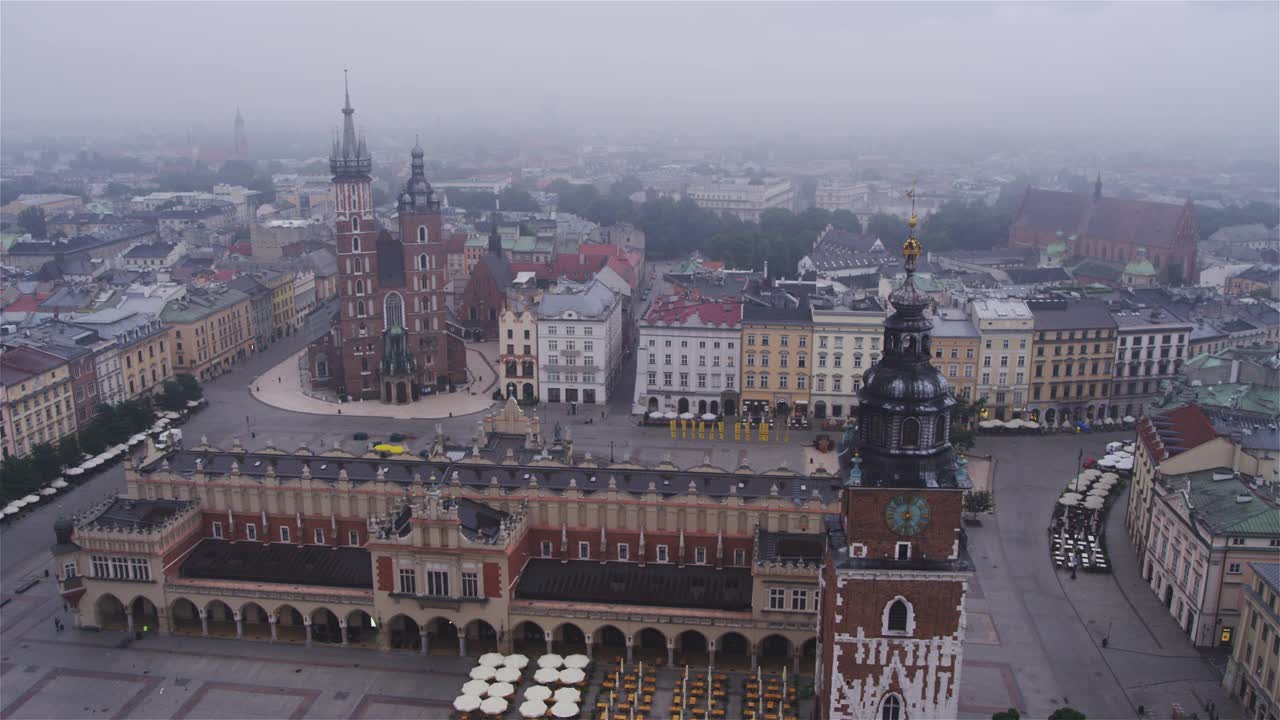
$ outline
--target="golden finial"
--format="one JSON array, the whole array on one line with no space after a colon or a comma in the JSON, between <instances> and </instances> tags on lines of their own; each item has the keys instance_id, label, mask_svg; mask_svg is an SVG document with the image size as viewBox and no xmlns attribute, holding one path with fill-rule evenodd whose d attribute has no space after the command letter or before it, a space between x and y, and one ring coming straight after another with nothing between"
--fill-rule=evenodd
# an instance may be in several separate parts
<instances>
[{"instance_id":1,"label":"golden finial","mask_svg":"<svg viewBox=\"0 0 1280 720\"><path fill-rule=\"evenodd\" d=\"M917 218L915 204L916 189L914 183L912 188L906 191L905 196L911 200L912 206L911 214L907 222L909 230L907 239L903 247L903 254L905 261L905 267L909 273L914 271L916 261L921 253L921 246L915 235L915 229L917 225Z\"/></svg>"}]
</instances>

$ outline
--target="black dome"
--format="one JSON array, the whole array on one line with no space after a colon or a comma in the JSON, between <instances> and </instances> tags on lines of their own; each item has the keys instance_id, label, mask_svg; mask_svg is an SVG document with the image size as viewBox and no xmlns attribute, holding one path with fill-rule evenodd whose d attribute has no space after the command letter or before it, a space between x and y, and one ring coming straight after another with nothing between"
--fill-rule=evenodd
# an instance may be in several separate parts
<instances>
[{"instance_id":1,"label":"black dome","mask_svg":"<svg viewBox=\"0 0 1280 720\"><path fill-rule=\"evenodd\" d=\"M956 404L945 378L939 370L928 363L903 365L891 365L881 360L864 373L860 402L895 411L912 410L941 411Z\"/></svg>"}]
</instances>

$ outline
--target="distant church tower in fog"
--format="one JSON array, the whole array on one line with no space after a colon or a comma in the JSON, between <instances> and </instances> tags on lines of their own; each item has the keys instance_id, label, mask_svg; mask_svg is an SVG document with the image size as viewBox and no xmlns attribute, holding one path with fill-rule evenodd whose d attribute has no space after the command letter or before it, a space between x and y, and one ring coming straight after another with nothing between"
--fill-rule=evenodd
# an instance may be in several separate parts
<instances>
[{"instance_id":1,"label":"distant church tower in fog","mask_svg":"<svg viewBox=\"0 0 1280 720\"><path fill-rule=\"evenodd\" d=\"M234 135L233 158L239 160L248 160L248 149L244 119L238 106L234 122Z\"/></svg>"}]
</instances>

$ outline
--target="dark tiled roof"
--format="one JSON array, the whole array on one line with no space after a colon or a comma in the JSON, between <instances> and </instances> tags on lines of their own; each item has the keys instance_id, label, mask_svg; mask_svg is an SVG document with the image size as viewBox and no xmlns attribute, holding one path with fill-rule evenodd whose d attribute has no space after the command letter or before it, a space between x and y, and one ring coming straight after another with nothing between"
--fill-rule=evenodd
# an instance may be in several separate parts
<instances>
[{"instance_id":1,"label":"dark tiled roof","mask_svg":"<svg viewBox=\"0 0 1280 720\"><path fill-rule=\"evenodd\" d=\"M1254 562L1249 564L1258 577L1267 585L1271 588L1274 593L1280 594L1280 562Z\"/></svg>"},{"instance_id":2,"label":"dark tiled roof","mask_svg":"<svg viewBox=\"0 0 1280 720\"><path fill-rule=\"evenodd\" d=\"M823 558L825 541L822 535L810 533L797 533L773 532L761 529L758 533L758 540L755 557L758 562L759 560L820 562Z\"/></svg>"},{"instance_id":3,"label":"dark tiled roof","mask_svg":"<svg viewBox=\"0 0 1280 720\"><path fill-rule=\"evenodd\" d=\"M1035 330L1061 330L1107 328L1116 328L1116 323L1105 303L1099 301L1089 300L1069 302L1065 301L1044 301L1030 300L1026 303L1033 313Z\"/></svg>"},{"instance_id":4,"label":"dark tiled roof","mask_svg":"<svg viewBox=\"0 0 1280 720\"><path fill-rule=\"evenodd\" d=\"M1006 270L1011 282L1015 284L1033 284L1057 282L1066 282L1071 280L1071 276L1061 267L1053 268L1010 268Z\"/></svg>"},{"instance_id":5,"label":"dark tiled roof","mask_svg":"<svg viewBox=\"0 0 1280 720\"><path fill-rule=\"evenodd\" d=\"M128 258L160 258L167 257L173 250L175 245L171 243L150 243L136 245L124 255Z\"/></svg>"},{"instance_id":6,"label":"dark tiled roof","mask_svg":"<svg viewBox=\"0 0 1280 720\"><path fill-rule=\"evenodd\" d=\"M144 530L160 526L171 517L191 505L191 501L175 500L156 500L134 499L120 497L113 500L109 506L96 516L86 522L88 528L123 530L134 529Z\"/></svg>"},{"instance_id":7,"label":"dark tiled roof","mask_svg":"<svg viewBox=\"0 0 1280 720\"><path fill-rule=\"evenodd\" d=\"M571 561L563 564L559 560L532 559L525 567L516 586L515 597L528 600L547 600L572 602L710 609L732 611L745 611L751 608L752 577L749 569L741 568L716 569L710 566L649 563L642 567L637 563L621 562Z\"/></svg>"},{"instance_id":8,"label":"dark tiled roof","mask_svg":"<svg viewBox=\"0 0 1280 720\"><path fill-rule=\"evenodd\" d=\"M300 545L288 543L266 543L206 538L196 545L182 563L180 573L181 577L304 585L372 589L372 568L368 549L347 546Z\"/></svg>"},{"instance_id":9,"label":"dark tiled roof","mask_svg":"<svg viewBox=\"0 0 1280 720\"><path fill-rule=\"evenodd\" d=\"M1090 197L1084 194L1028 188L1014 221L1014 225L1023 225L1040 232L1062 232L1065 236L1078 233L1081 219L1089 204Z\"/></svg>"}]
</instances>

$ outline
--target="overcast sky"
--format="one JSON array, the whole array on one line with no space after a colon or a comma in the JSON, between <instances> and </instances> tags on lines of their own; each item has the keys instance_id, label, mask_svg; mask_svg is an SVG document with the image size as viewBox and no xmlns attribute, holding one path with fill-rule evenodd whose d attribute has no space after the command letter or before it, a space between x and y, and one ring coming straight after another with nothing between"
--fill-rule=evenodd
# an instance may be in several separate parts
<instances>
[{"instance_id":1,"label":"overcast sky","mask_svg":"<svg viewBox=\"0 0 1280 720\"><path fill-rule=\"evenodd\" d=\"M721 128L759 138L789 133L1053 132L1087 142L1093 137L1275 138L1280 126L1280 4L1069 3L836 4L480 3L57 3L4 1L0 6L0 119L6 132L115 133L137 128L169 131L229 125L239 104L251 130L324 135L340 121L343 68L350 68L352 99L369 134L453 127L535 126L548 119L576 131L612 126Z\"/></svg>"}]
</instances>

